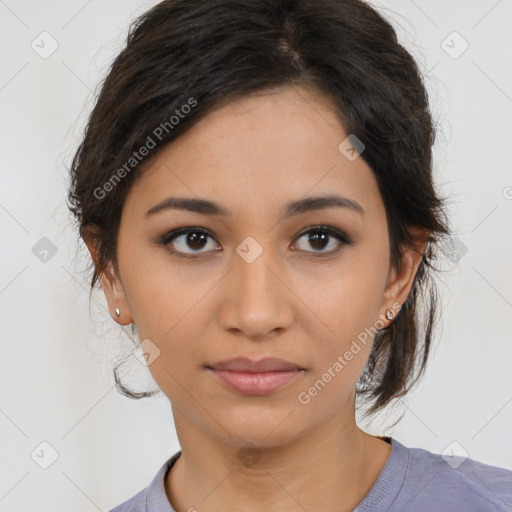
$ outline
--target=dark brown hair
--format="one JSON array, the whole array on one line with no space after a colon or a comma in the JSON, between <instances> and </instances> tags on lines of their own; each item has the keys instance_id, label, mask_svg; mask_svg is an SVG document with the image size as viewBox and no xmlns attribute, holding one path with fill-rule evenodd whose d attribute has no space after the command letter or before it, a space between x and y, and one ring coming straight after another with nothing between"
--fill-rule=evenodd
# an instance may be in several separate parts
<instances>
[{"instance_id":1,"label":"dark brown hair","mask_svg":"<svg viewBox=\"0 0 512 512\"><path fill-rule=\"evenodd\" d=\"M438 196L432 180L432 148L435 131L421 74L413 58L398 42L393 26L372 7L360 0L167 0L158 4L132 23L124 48L113 62L103 83L80 145L71 163L68 205L79 227L79 235L94 241L99 252L91 282L91 292L110 261L117 273L116 246L122 210L128 190L141 175L142 166L156 156L161 148L175 140L215 108L237 98L278 86L307 85L331 99L348 134L353 134L366 146L361 156L374 172L385 205L389 230L391 265L400 270L403 248L416 249L418 240L426 241L424 253L409 296L389 328L377 332L367 366L358 383L357 394L373 404L368 413L375 413L394 399L405 394L424 372L436 320L437 294L432 275L435 252L443 236L450 234L443 199ZM154 393L135 393L121 384L115 368L114 373L119 391L133 398L149 396ZM147 158L135 159L134 152L151 145ZM423 239L413 236L415 227L428 232L428 238ZM425 315L423 333L420 327L420 312ZM419 307L421 295L426 303Z\"/></svg>"}]
</instances>

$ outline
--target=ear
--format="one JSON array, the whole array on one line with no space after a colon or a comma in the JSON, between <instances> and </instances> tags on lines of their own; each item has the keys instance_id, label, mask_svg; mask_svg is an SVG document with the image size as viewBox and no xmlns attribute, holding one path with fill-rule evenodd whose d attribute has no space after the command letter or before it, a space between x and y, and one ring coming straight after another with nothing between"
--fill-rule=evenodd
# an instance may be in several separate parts
<instances>
[{"instance_id":1,"label":"ear","mask_svg":"<svg viewBox=\"0 0 512 512\"><path fill-rule=\"evenodd\" d=\"M133 318L120 277L115 272L112 262L109 262L107 268L99 277L108 305L109 311L115 321L122 325L127 325L134 322ZM95 266L97 269L98 253L95 237L88 236L84 236L83 239L90 253ZM118 307L120 311L119 317L115 311Z\"/></svg>"},{"instance_id":2,"label":"ear","mask_svg":"<svg viewBox=\"0 0 512 512\"><path fill-rule=\"evenodd\" d=\"M410 292L418 269L421 262L428 238L429 232L425 230L413 230L412 233L415 239L416 251L409 248L404 249L401 260L402 265L399 272L395 268L391 268L388 274L388 281L384 292L382 304L381 318L385 318L385 312L391 308L395 314L398 314L397 307L403 305L407 298ZM393 321L392 319L387 326Z\"/></svg>"}]
</instances>

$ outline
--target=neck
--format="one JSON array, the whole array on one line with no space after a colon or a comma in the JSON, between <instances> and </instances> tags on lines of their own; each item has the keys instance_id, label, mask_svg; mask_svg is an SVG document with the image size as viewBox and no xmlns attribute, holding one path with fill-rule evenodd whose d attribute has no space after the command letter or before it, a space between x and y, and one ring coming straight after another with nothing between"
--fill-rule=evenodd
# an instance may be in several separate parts
<instances>
[{"instance_id":1,"label":"neck","mask_svg":"<svg viewBox=\"0 0 512 512\"><path fill-rule=\"evenodd\" d=\"M233 510L251 512L268 509L286 512L310 510L322 510L326 512L354 509L363 499L377 479L388 458L391 448L389 444L360 430L355 423L353 411L342 412L320 427L289 442L272 446L257 444L229 444L192 424L177 410L172 409L182 450L182 455L168 474L165 485L170 502L177 511L199 510L206 512Z\"/></svg>"}]
</instances>

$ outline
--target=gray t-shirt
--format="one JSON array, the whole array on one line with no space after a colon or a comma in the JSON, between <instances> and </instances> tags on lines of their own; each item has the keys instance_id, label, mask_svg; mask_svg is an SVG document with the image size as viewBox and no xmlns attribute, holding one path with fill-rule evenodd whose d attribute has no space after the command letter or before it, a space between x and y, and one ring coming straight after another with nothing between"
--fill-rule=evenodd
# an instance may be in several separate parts
<instances>
[{"instance_id":1,"label":"gray t-shirt","mask_svg":"<svg viewBox=\"0 0 512 512\"><path fill-rule=\"evenodd\" d=\"M458 512L483 512L487 511L512 512L512 471L506 469L485 464L470 458L463 459L456 456L450 458L418 448L409 448L399 443L395 438L382 438L391 443L392 449L387 461L374 485L353 512ZM108 512L176 512L167 499L164 487L165 476L172 466L181 455L180 450L164 463L148 487Z\"/></svg>"}]
</instances>

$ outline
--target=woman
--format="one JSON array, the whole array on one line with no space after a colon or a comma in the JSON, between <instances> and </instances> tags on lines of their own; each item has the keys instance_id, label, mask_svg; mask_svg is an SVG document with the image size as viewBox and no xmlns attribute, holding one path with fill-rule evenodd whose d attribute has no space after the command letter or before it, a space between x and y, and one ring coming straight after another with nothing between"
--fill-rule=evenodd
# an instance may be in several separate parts
<instances>
[{"instance_id":1,"label":"woman","mask_svg":"<svg viewBox=\"0 0 512 512\"><path fill-rule=\"evenodd\" d=\"M436 296L432 278L438 245L450 232L442 200L432 182L433 125L424 84L412 56L398 43L393 27L370 6L358 0L263 0L231 2L224 0L164 0L133 24L126 44L106 78L71 168L70 206L95 265L91 288L100 281L113 317L120 325L131 325L141 341L139 356L171 404L181 450L162 465L151 484L112 511L244 511L509 510L512 505L512 471L406 447L393 438L366 434L355 423L356 404L372 416L406 393L424 372L435 326ZM154 393L131 391L120 381L115 368L118 390L137 399Z\"/></svg>"}]
</instances>

